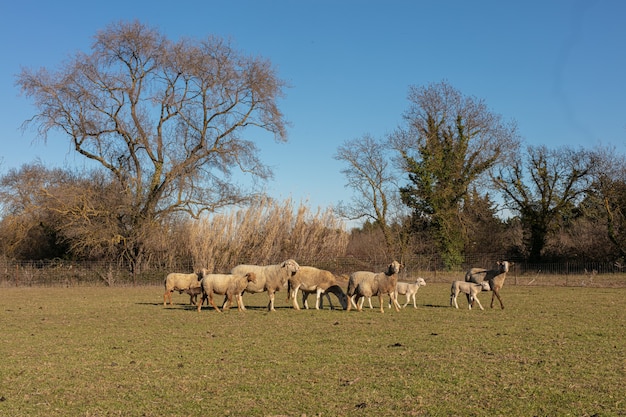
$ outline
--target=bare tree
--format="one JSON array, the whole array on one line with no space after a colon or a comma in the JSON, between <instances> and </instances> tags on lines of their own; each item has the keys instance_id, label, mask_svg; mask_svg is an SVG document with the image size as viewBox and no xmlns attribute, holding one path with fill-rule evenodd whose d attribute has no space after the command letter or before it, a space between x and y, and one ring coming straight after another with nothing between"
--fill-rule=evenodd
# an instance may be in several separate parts
<instances>
[{"instance_id":1,"label":"bare tree","mask_svg":"<svg viewBox=\"0 0 626 417\"><path fill-rule=\"evenodd\" d=\"M528 146L526 155L509 165L501 168L493 178L495 184L501 190L508 208L519 215L525 234L525 244L529 258L533 262L540 260L542 251L545 247L548 236L554 231L560 217L576 206L588 193L592 179L592 169L595 163L595 158L592 152L564 147L551 150L544 146Z\"/></svg>"},{"instance_id":2,"label":"bare tree","mask_svg":"<svg viewBox=\"0 0 626 417\"><path fill-rule=\"evenodd\" d=\"M199 41L184 39L175 42L139 22L120 22L109 26L96 34L91 53L78 53L57 71L24 69L16 80L23 92L35 102L38 112L28 123L36 125L41 138L46 139L51 131L59 131L69 138L76 151L109 173L123 197L123 207L116 206L113 217L118 221L112 234L119 235L119 252L136 272L145 254L145 232L173 213L183 212L196 217L202 212L245 201L250 193L234 182L232 176L235 169L249 174L254 178L269 179L272 172L258 159L256 143L246 137L257 132L268 132L278 141L286 141L286 125L277 103L285 86L267 60L243 55L222 39L213 36Z\"/></svg>"},{"instance_id":3,"label":"bare tree","mask_svg":"<svg viewBox=\"0 0 626 417\"><path fill-rule=\"evenodd\" d=\"M618 154L613 147L599 147L594 152L596 158L594 166L594 177L592 189L593 191L592 195L599 201L604 213L606 225L606 230L608 238L618 252L621 258L626 258L626 158L622 155Z\"/></svg>"},{"instance_id":4,"label":"bare tree","mask_svg":"<svg viewBox=\"0 0 626 417\"><path fill-rule=\"evenodd\" d=\"M347 167L340 171L347 178L347 186L355 192L349 202L340 201L336 208L339 215L350 220L368 219L381 231L389 255L394 253L394 239L392 235L391 223L398 220L401 208L398 191L397 176L393 169L389 144L367 134L360 138L346 141L338 148L335 159L346 163Z\"/></svg>"}]
</instances>

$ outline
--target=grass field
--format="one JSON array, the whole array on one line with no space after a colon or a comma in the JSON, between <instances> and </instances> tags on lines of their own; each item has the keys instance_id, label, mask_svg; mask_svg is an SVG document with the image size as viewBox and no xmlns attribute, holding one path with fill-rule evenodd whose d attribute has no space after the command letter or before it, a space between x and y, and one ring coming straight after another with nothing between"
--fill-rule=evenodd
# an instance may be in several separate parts
<instances>
[{"instance_id":1,"label":"grass field","mask_svg":"<svg viewBox=\"0 0 626 417\"><path fill-rule=\"evenodd\" d=\"M174 294L174 306L162 307L162 287L0 288L0 313L2 330L0 376L0 416L461 416L626 416L626 289L505 286L502 291L506 309L489 308L491 293L480 294L485 311L467 309L466 299L459 297L459 310L449 307L449 285L441 283L420 288L417 309L409 307L398 313L392 310L336 311L294 311L285 301L286 291L277 293L277 312L266 312L267 294L245 295L248 312L233 310L220 314L205 307L199 314L187 304L188 296Z\"/></svg>"}]
</instances>

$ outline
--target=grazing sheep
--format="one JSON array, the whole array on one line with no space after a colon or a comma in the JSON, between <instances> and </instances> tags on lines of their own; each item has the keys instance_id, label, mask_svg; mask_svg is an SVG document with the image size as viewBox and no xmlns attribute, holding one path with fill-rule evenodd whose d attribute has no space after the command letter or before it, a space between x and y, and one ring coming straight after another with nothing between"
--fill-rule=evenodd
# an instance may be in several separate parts
<instances>
[{"instance_id":1,"label":"grazing sheep","mask_svg":"<svg viewBox=\"0 0 626 417\"><path fill-rule=\"evenodd\" d=\"M210 305L214 307L217 312L221 312L213 299L214 294L226 295L229 303L225 309L229 308L232 303L232 297L237 290L237 298L239 310L245 310L241 296L241 294L248 284L255 281L255 273L247 273L245 274L207 274L201 279L202 299L196 306L199 313L201 310L201 306L207 298ZM230 296L227 294L231 291Z\"/></svg>"},{"instance_id":2,"label":"grazing sheep","mask_svg":"<svg viewBox=\"0 0 626 417\"><path fill-rule=\"evenodd\" d=\"M319 305L315 308L323 309L323 296L325 296L328 300L331 310L334 310L334 306L331 300L330 293L334 294L340 301L344 310L347 309L348 298L342 289L339 285L332 285L327 290L322 293L319 299ZM310 291L303 291L301 287L300 289L302 292L302 301L305 309L309 309L307 299L309 294L316 293L317 295L317 290ZM343 298L345 301L345 305L341 301Z\"/></svg>"},{"instance_id":3,"label":"grazing sheep","mask_svg":"<svg viewBox=\"0 0 626 417\"><path fill-rule=\"evenodd\" d=\"M399 294L402 295L406 295L406 303L401 307L405 308L412 298L415 309L416 307L416 294L420 286L425 286L426 284L425 280L419 276L414 283L398 282L396 286L395 295L396 301ZM391 307L391 304L388 306Z\"/></svg>"},{"instance_id":4,"label":"grazing sheep","mask_svg":"<svg viewBox=\"0 0 626 417\"><path fill-rule=\"evenodd\" d=\"M397 276L402 265L398 261L393 261L388 267L386 272L377 273L372 276L366 276L356 287L354 291L355 297L354 303L357 307L357 311L362 311L362 304L359 306L359 299L362 297L367 297L378 296L380 304L380 312L384 314L383 295L388 294L396 311L400 311L400 307L395 297L395 292L397 281ZM348 310L350 310L350 304L348 304Z\"/></svg>"},{"instance_id":5,"label":"grazing sheep","mask_svg":"<svg viewBox=\"0 0 626 417\"><path fill-rule=\"evenodd\" d=\"M347 308L347 298L345 294L337 284L336 278L331 272L313 267L309 266L301 266L298 272L288 279L288 295L287 300L292 299L294 309L300 310L297 299L297 293L299 289L303 291L303 303L306 303L304 294L309 293L316 292L317 296L316 303L316 309L319 309L321 294L325 293L332 287L331 291L337 296L344 310Z\"/></svg>"},{"instance_id":6,"label":"grazing sheep","mask_svg":"<svg viewBox=\"0 0 626 417\"><path fill-rule=\"evenodd\" d=\"M172 291L178 291L180 293L191 288L200 288L200 281L206 273L206 269L202 269L201 271L189 274L179 273L171 273L167 275L164 281L165 292L163 297L164 301L162 305L166 306L168 299L171 306L172 304Z\"/></svg>"},{"instance_id":7,"label":"grazing sheep","mask_svg":"<svg viewBox=\"0 0 626 417\"><path fill-rule=\"evenodd\" d=\"M295 260L289 259L279 264L263 266L253 265L239 265L233 268L231 273L240 275L244 275L249 272L253 272L256 277L256 283L248 283L245 291L249 293L257 293L267 291L269 296L268 311L275 311L274 304L275 292L278 291L287 284L288 279L298 272L300 267Z\"/></svg>"},{"instance_id":8,"label":"grazing sheep","mask_svg":"<svg viewBox=\"0 0 626 417\"><path fill-rule=\"evenodd\" d=\"M465 280L467 282L480 283L483 281L488 281L492 292L491 307L493 309L494 299L496 296L503 310L504 308L499 292L503 285L506 278L506 275L510 268L514 263L506 261L497 261L497 269L488 270L481 268L472 268L466 273Z\"/></svg>"},{"instance_id":9,"label":"grazing sheep","mask_svg":"<svg viewBox=\"0 0 626 417\"><path fill-rule=\"evenodd\" d=\"M466 294L468 299L468 306L471 311L474 300L477 302L481 310L484 310L480 302L477 297L477 294L482 291L490 291L490 286L488 282L484 281L478 284L470 282L458 281L453 281L451 286L450 305L454 305L458 310L457 297L461 292Z\"/></svg>"}]
</instances>

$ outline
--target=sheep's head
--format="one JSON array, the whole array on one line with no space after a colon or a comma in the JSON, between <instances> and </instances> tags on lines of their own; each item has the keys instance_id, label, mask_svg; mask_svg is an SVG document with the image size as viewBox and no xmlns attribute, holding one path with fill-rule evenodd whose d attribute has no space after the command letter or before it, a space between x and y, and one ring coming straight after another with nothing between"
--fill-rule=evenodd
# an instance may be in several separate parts
<instances>
[{"instance_id":1,"label":"sheep's head","mask_svg":"<svg viewBox=\"0 0 626 417\"><path fill-rule=\"evenodd\" d=\"M283 262L282 267L287 269L287 270L291 276L295 275L299 270L300 268L299 264L294 260L293 259L289 259L289 260Z\"/></svg>"},{"instance_id":2,"label":"sheep's head","mask_svg":"<svg viewBox=\"0 0 626 417\"><path fill-rule=\"evenodd\" d=\"M245 275L245 278L246 276L248 282L256 283L256 274L252 273L254 272L250 272Z\"/></svg>"},{"instance_id":3,"label":"sheep's head","mask_svg":"<svg viewBox=\"0 0 626 417\"><path fill-rule=\"evenodd\" d=\"M513 266L513 263L508 261L498 261L497 264L499 268L500 273L507 273L509 270L510 266Z\"/></svg>"},{"instance_id":4,"label":"sheep's head","mask_svg":"<svg viewBox=\"0 0 626 417\"><path fill-rule=\"evenodd\" d=\"M480 285L481 285L482 289L482 291L490 291L491 289L490 285L488 281L482 281Z\"/></svg>"},{"instance_id":5,"label":"sheep's head","mask_svg":"<svg viewBox=\"0 0 626 417\"><path fill-rule=\"evenodd\" d=\"M417 284L421 286L425 286L426 284L425 280L423 278L419 277L418 279L417 277L416 284Z\"/></svg>"},{"instance_id":6,"label":"sheep's head","mask_svg":"<svg viewBox=\"0 0 626 417\"><path fill-rule=\"evenodd\" d=\"M387 275L393 275L399 273L400 270L402 266L399 262L394 260L388 267Z\"/></svg>"}]
</instances>

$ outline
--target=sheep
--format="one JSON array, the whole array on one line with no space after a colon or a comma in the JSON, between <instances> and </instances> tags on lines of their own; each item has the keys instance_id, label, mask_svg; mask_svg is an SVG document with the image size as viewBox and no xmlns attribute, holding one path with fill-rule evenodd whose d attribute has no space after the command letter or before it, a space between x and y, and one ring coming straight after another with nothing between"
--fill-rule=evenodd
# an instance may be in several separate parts
<instances>
[{"instance_id":1,"label":"sheep","mask_svg":"<svg viewBox=\"0 0 626 417\"><path fill-rule=\"evenodd\" d=\"M244 275L249 272L253 272L256 277L256 283L248 283L245 291L249 293L258 293L267 291L269 296L268 311L275 311L274 304L275 292L287 284L288 279L298 272L300 267L295 260L289 259L279 264L263 266L253 265L238 265L231 270L232 274Z\"/></svg>"},{"instance_id":2,"label":"sheep","mask_svg":"<svg viewBox=\"0 0 626 417\"><path fill-rule=\"evenodd\" d=\"M322 293L319 299L319 309L323 309L323 296L327 297L330 307L330 308L334 310L334 306L331 300L330 293L334 294L341 302L342 297L345 301L346 304L345 307L342 301L342 308L345 310L347 307L348 299L345 293L342 288L338 285L332 285L327 290ZM317 294L317 290L309 291L303 291L301 287L302 295L302 301L305 309L309 309L307 301L308 295L313 293Z\"/></svg>"},{"instance_id":3,"label":"sheep","mask_svg":"<svg viewBox=\"0 0 626 417\"><path fill-rule=\"evenodd\" d=\"M188 274L180 273L171 273L167 275L164 281L165 292L163 298L163 305L166 306L168 299L171 306L172 304L172 291L178 291L180 293L191 288L200 288L200 281L206 273L206 269L202 269L201 271Z\"/></svg>"},{"instance_id":4,"label":"sheep","mask_svg":"<svg viewBox=\"0 0 626 417\"><path fill-rule=\"evenodd\" d=\"M250 272L245 275L241 277L237 276L231 280L226 292L226 296L228 300L227 304L222 309L227 310L232 306L232 302L233 296L236 298L239 311L244 311L245 307L243 303L242 294L245 289L249 283L256 283L256 275L252 272Z\"/></svg>"},{"instance_id":5,"label":"sheep","mask_svg":"<svg viewBox=\"0 0 626 417\"><path fill-rule=\"evenodd\" d=\"M362 304L359 306L359 299L362 297L371 297L377 295L379 298L381 313L384 313L383 295L388 294L396 311L400 311L400 307L395 297L395 292L397 281L397 276L401 268L401 264L394 260L388 267L386 272L377 273L371 276L366 276L356 287L354 291L355 297L354 303L358 311L362 311ZM349 302L347 310L351 309Z\"/></svg>"},{"instance_id":6,"label":"sheep","mask_svg":"<svg viewBox=\"0 0 626 417\"><path fill-rule=\"evenodd\" d=\"M503 285L506 278L506 275L510 268L514 263L506 261L497 261L497 269L488 270L481 268L472 268L466 273L465 280L467 282L480 283L483 281L488 281L492 292L491 307L493 309L494 301L494 297L497 297L502 309L504 308L499 292Z\"/></svg>"},{"instance_id":7,"label":"sheep","mask_svg":"<svg viewBox=\"0 0 626 417\"><path fill-rule=\"evenodd\" d=\"M470 282L460 281L453 281L451 286L450 305L454 305L458 309L457 299L458 295L462 292L466 294L468 299L468 308L471 310L474 301L477 302L481 310L484 310L478 298L477 299L477 294L482 291L489 291L490 287L489 282L485 281L478 284Z\"/></svg>"},{"instance_id":8,"label":"sheep","mask_svg":"<svg viewBox=\"0 0 626 417\"><path fill-rule=\"evenodd\" d=\"M414 283L398 282L396 286L396 289L394 294L397 301L398 294L402 295L406 295L406 303L401 307L405 308L412 298L414 306L414 308L417 308L416 303L416 294L420 286L425 286L426 284L425 280L419 276ZM388 306L391 307L391 304Z\"/></svg>"},{"instance_id":9,"label":"sheep","mask_svg":"<svg viewBox=\"0 0 626 417\"><path fill-rule=\"evenodd\" d=\"M347 298L345 294L337 284L337 281L334 275L328 271L309 266L301 266L298 272L288 279L288 295L287 300L292 299L294 309L300 310L297 299L297 293L299 289L303 291L303 305L306 301L304 294L316 292L317 296L316 303L316 309L319 309L320 301L320 296L328 291L333 292L339 300L344 310L347 308Z\"/></svg>"},{"instance_id":10,"label":"sheep","mask_svg":"<svg viewBox=\"0 0 626 417\"><path fill-rule=\"evenodd\" d=\"M355 290L359 283L364 279L368 277L372 277L377 273L368 271L357 271L352 273L349 277L347 289L346 293L350 303L356 308L358 308L354 301L355 295ZM371 310L372 308L371 297L368 297L369 306ZM361 308L365 300L364 297L361 301Z\"/></svg>"},{"instance_id":11,"label":"sheep","mask_svg":"<svg viewBox=\"0 0 626 417\"><path fill-rule=\"evenodd\" d=\"M227 309L232 305L232 298L234 294L237 298L238 306L239 311L245 310L241 296L241 294L249 283L254 283L256 278L254 273L249 272L245 274L207 274L201 279L202 297L201 301L196 305L199 313L201 310L201 306L207 298L210 305L214 307L217 312L221 312L213 299L213 294L226 295L228 302L224 308Z\"/></svg>"},{"instance_id":12,"label":"sheep","mask_svg":"<svg viewBox=\"0 0 626 417\"><path fill-rule=\"evenodd\" d=\"M179 291L179 294L183 294L181 293L184 292L190 296L190 305L196 305L197 301L197 296L201 294L202 294L202 290L200 286L198 287L193 287L185 289L186 290Z\"/></svg>"}]
</instances>

